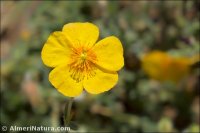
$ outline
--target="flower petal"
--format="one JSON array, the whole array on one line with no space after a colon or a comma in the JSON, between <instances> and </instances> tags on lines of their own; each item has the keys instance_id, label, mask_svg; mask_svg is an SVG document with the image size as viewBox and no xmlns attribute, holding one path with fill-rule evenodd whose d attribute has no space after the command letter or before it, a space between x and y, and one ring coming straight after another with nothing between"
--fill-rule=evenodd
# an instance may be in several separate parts
<instances>
[{"instance_id":1,"label":"flower petal","mask_svg":"<svg viewBox=\"0 0 200 133\"><path fill-rule=\"evenodd\" d=\"M104 39L100 41L95 44L94 48L93 48L96 54L97 58L97 62L96 64L103 68L107 70L113 71L117 71L121 69L124 65L123 53L123 49L122 45L120 41L117 37L111 36L110 37L104 38Z\"/></svg>"},{"instance_id":2,"label":"flower petal","mask_svg":"<svg viewBox=\"0 0 200 133\"><path fill-rule=\"evenodd\" d=\"M43 48L41 54L42 59L45 65L46 65L50 67L55 67L59 65L64 63L65 64L69 61L69 57L71 50L70 45L68 40L67 42L67 40L62 32L55 32L50 35Z\"/></svg>"},{"instance_id":3,"label":"flower petal","mask_svg":"<svg viewBox=\"0 0 200 133\"><path fill-rule=\"evenodd\" d=\"M73 97L77 96L81 94L83 90L83 87L82 82L78 82L78 83L70 77L69 67L66 65L62 66L59 66L55 68L50 72L49 76L49 80L56 89L61 93L66 96Z\"/></svg>"},{"instance_id":4,"label":"flower petal","mask_svg":"<svg viewBox=\"0 0 200 133\"><path fill-rule=\"evenodd\" d=\"M118 80L118 76L117 72L107 73L104 72L99 69L97 69L95 70L96 74L95 76L88 79L84 79L83 85L86 91L92 94L98 94L109 90L113 88L116 84Z\"/></svg>"},{"instance_id":5,"label":"flower petal","mask_svg":"<svg viewBox=\"0 0 200 133\"><path fill-rule=\"evenodd\" d=\"M63 31L69 39L69 40L74 43L72 44L75 46L83 46L92 47L95 43L97 40L99 36L99 30L97 26L91 23L86 22L86 23L77 22L75 23L71 23L64 25L63 30Z\"/></svg>"}]
</instances>

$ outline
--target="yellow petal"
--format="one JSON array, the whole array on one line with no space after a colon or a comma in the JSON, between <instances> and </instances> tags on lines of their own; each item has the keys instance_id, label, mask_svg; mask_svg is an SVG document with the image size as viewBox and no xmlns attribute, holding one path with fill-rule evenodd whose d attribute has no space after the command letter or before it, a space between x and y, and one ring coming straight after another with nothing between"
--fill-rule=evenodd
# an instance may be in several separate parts
<instances>
[{"instance_id":1,"label":"yellow petal","mask_svg":"<svg viewBox=\"0 0 200 133\"><path fill-rule=\"evenodd\" d=\"M69 61L69 57L71 50L69 42L67 40L62 32L55 32L50 35L43 48L41 54L42 59L45 65L46 65L50 67L55 67L59 65L64 63L65 64Z\"/></svg>"},{"instance_id":2,"label":"yellow petal","mask_svg":"<svg viewBox=\"0 0 200 133\"><path fill-rule=\"evenodd\" d=\"M97 65L98 65L103 68L107 70L113 71L117 71L121 69L124 65L123 50L122 44L121 43L119 39L113 36L110 36L100 41L96 44L95 44L94 48L93 48L96 54L97 58Z\"/></svg>"},{"instance_id":3,"label":"yellow petal","mask_svg":"<svg viewBox=\"0 0 200 133\"><path fill-rule=\"evenodd\" d=\"M171 62L171 58L165 53L160 51L154 51L152 52L151 52L145 55L143 59L142 60L142 67L145 72L151 77L158 80L165 80L166 76L165 77L166 73L166 68L168 68L168 66L169 66Z\"/></svg>"},{"instance_id":4,"label":"yellow petal","mask_svg":"<svg viewBox=\"0 0 200 133\"><path fill-rule=\"evenodd\" d=\"M78 82L78 83L70 77L69 67L66 65L62 66L59 66L55 68L50 72L49 76L49 80L54 87L61 93L66 96L73 97L80 95L82 93L83 87L82 82Z\"/></svg>"},{"instance_id":5,"label":"yellow petal","mask_svg":"<svg viewBox=\"0 0 200 133\"><path fill-rule=\"evenodd\" d=\"M177 82L181 79L185 77L189 73L190 69L190 58L173 58L169 66L167 66L169 67L165 69L166 73L166 78L167 80L171 80Z\"/></svg>"},{"instance_id":6,"label":"yellow petal","mask_svg":"<svg viewBox=\"0 0 200 133\"><path fill-rule=\"evenodd\" d=\"M195 54L197 55L194 55L190 58L189 59L191 65L196 64L194 63L200 62L200 54Z\"/></svg>"},{"instance_id":7,"label":"yellow petal","mask_svg":"<svg viewBox=\"0 0 200 133\"><path fill-rule=\"evenodd\" d=\"M95 43L97 40L99 36L99 31L98 27L91 23L86 22L86 23L77 22L75 23L71 23L64 25L63 30L63 31L65 34L73 44L75 47L79 46L92 47Z\"/></svg>"},{"instance_id":8,"label":"yellow petal","mask_svg":"<svg viewBox=\"0 0 200 133\"><path fill-rule=\"evenodd\" d=\"M118 74L115 72L110 73L106 73L100 70L101 69L96 69L95 71L96 75L95 76L88 79L84 79L83 85L86 91L92 94L96 94L104 92L109 90L113 88L116 84L118 80Z\"/></svg>"}]
</instances>

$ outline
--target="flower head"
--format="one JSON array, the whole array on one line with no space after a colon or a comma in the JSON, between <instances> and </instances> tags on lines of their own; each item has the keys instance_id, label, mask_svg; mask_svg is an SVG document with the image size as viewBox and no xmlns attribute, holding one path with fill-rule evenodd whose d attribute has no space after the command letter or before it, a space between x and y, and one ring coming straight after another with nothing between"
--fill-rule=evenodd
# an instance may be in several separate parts
<instances>
[{"instance_id":1,"label":"flower head","mask_svg":"<svg viewBox=\"0 0 200 133\"><path fill-rule=\"evenodd\" d=\"M170 56L170 55L164 52L160 51L153 51L151 52L146 54L142 60L142 67L145 72L152 78L162 81L170 81L177 82L187 75L189 73L190 69L190 65L194 63L194 62L193 58L181 57L178 58Z\"/></svg>"},{"instance_id":2,"label":"flower head","mask_svg":"<svg viewBox=\"0 0 200 133\"><path fill-rule=\"evenodd\" d=\"M42 50L41 56L45 65L55 68L49 73L49 79L53 86L60 92L66 96L74 97L80 95L84 88L88 92L94 94L102 93L102 92L110 90L116 84L118 80L118 76L117 71L121 69L124 65L123 52L123 48L121 43L118 38L113 36L107 37L100 41L96 43L99 36L99 31L98 27L91 23L71 23L64 25L64 26L62 31L57 31L51 34L45 44Z\"/></svg>"}]
</instances>

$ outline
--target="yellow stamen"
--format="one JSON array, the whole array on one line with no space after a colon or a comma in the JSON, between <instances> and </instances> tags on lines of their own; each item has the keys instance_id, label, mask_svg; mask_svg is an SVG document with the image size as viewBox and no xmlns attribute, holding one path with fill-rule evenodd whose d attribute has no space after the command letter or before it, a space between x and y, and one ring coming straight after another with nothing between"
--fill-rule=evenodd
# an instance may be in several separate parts
<instances>
[{"instance_id":1,"label":"yellow stamen","mask_svg":"<svg viewBox=\"0 0 200 133\"><path fill-rule=\"evenodd\" d=\"M79 82L81 81L85 78L87 78L87 79L91 77L95 76L96 72L95 74L95 63L97 60L96 54L92 51L92 50L81 47L79 48L77 48L73 49L73 53L71 55L71 61L69 65L70 66L71 78L75 80L77 81L75 82Z\"/></svg>"}]
</instances>

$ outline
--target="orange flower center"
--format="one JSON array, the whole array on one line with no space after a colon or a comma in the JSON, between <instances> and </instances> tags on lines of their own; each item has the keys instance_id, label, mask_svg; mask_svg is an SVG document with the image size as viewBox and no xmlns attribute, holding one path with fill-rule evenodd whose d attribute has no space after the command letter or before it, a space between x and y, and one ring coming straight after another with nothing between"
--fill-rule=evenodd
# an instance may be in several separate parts
<instances>
[{"instance_id":1,"label":"orange flower center","mask_svg":"<svg viewBox=\"0 0 200 133\"><path fill-rule=\"evenodd\" d=\"M77 48L73 48L72 51L71 58L71 62L69 64L70 68L69 72L72 74L70 75L72 79L76 80L76 82L80 82L81 81L85 78L89 78L95 76L95 64L97 60L96 54L95 54L93 50L84 47L81 47Z\"/></svg>"}]
</instances>

